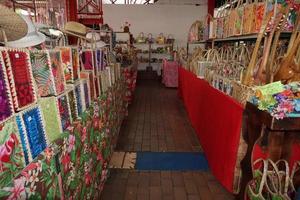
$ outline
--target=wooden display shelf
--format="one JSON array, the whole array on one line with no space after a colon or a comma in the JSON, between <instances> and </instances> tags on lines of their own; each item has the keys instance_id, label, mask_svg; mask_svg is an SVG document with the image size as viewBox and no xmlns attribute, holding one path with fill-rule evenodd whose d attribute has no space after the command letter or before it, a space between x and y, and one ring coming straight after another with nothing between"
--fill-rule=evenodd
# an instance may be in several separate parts
<instances>
[{"instance_id":1,"label":"wooden display shelf","mask_svg":"<svg viewBox=\"0 0 300 200\"><path fill-rule=\"evenodd\" d=\"M238 41L255 40L257 39L258 34L251 34L247 35L235 36L224 38L217 39L213 39L210 41L219 42L224 42L231 41L233 42ZM291 32L282 32L280 36L280 38L284 39L285 38L289 38L291 36Z\"/></svg>"}]
</instances>

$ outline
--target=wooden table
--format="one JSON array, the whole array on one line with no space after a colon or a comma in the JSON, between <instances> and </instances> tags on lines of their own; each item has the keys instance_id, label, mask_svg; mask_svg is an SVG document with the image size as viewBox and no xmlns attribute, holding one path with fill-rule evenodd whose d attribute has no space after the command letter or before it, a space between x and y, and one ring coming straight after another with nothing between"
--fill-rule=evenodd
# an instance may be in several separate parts
<instances>
[{"instance_id":1,"label":"wooden table","mask_svg":"<svg viewBox=\"0 0 300 200\"><path fill-rule=\"evenodd\" d=\"M278 120L273 117L267 112L259 110L256 106L250 103L247 103L243 116L243 136L248 146L247 152L244 158L241 163L242 173L241 188L240 192L237 197L237 199L243 199L244 195L245 188L247 184L252 178L252 172L251 161L253 150L254 145L258 145L262 147L263 151L268 153L268 158L274 161L281 159L289 161L291 154L292 145L299 139L300 135L300 118L285 118L281 120ZM299 182L295 180L294 184L299 187Z\"/></svg>"}]
</instances>

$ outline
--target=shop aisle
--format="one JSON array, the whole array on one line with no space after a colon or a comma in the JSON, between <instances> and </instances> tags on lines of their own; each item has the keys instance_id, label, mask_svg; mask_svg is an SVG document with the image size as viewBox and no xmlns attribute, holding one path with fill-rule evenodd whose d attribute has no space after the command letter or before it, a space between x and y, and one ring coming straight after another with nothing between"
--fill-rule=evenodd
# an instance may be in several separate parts
<instances>
[{"instance_id":1,"label":"shop aisle","mask_svg":"<svg viewBox=\"0 0 300 200\"><path fill-rule=\"evenodd\" d=\"M202 150L195 133L189 122L187 115L181 102L177 95L177 90L164 88L157 80L139 80L134 100L129 109L129 115L122 126L118 143L116 149L119 152L189 152L201 152ZM129 199L140 200L146 199L161 200L167 200L171 199L180 200L190 199L209 200L229 200L233 198L215 179L209 171L175 171L171 170L163 171L149 171L129 169L111 169L111 175L104 188L101 199L106 200L125 200Z\"/></svg>"}]
</instances>

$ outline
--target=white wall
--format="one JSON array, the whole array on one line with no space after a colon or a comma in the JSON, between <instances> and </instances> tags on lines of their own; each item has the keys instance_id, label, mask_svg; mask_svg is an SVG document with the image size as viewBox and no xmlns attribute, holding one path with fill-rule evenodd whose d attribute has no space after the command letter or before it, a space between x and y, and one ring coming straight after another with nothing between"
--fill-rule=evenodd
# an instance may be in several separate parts
<instances>
[{"instance_id":1,"label":"white wall","mask_svg":"<svg viewBox=\"0 0 300 200\"><path fill-rule=\"evenodd\" d=\"M121 31L120 27L127 21L131 24L130 28L130 32L136 37L140 32L144 32L145 34L152 33L155 38L159 33L163 32L166 37L169 34L173 34L176 42L175 46L186 46L188 31L192 23L197 20L204 20L207 13L207 4L199 6L187 5L119 5L115 5L103 4L104 18L104 23L108 23L115 31Z\"/></svg>"}]
</instances>

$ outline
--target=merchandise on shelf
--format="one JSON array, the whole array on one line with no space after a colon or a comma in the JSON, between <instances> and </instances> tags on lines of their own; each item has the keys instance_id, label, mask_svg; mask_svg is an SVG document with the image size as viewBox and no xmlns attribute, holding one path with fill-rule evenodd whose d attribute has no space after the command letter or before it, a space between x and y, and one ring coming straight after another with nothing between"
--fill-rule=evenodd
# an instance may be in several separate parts
<instances>
[{"instance_id":1,"label":"merchandise on shelf","mask_svg":"<svg viewBox=\"0 0 300 200\"><path fill-rule=\"evenodd\" d=\"M210 17L210 24L206 23L209 28L209 32L210 38L225 38L234 36L254 34L258 34L261 28L264 23L264 18L269 12L275 19L280 10L284 7L290 7L288 13L286 14L287 18L283 24L283 32L292 31L295 26L296 20L296 15L299 9L299 3L296 1L258 1L251 2L247 1L245 4L242 0L237 0L239 1L234 1L221 7L215 9L215 14L214 18ZM273 27L274 20L269 19L267 23L269 27ZM270 32L270 30L267 31Z\"/></svg>"},{"instance_id":2,"label":"merchandise on shelf","mask_svg":"<svg viewBox=\"0 0 300 200\"><path fill-rule=\"evenodd\" d=\"M62 127L62 123L60 115L59 107L58 103L58 99L55 97L48 97L44 98L40 98L38 101L38 105L39 104L44 118L46 135L50 143L51 143L60 137L63 131Z\"/></svg>"},{"instance_id":3,"label":"merchandise on shelf","mask_svg":"<svg viewBox=\"0 0 300 200\"><path fill-rule=\"evenodd\" d=\"M36 50L34 51L30 51L30 56L32 68L33 75L37 88L38 95L41 97L52 96L57 94L54 79L51 68L51 64L49 52L45 50L41 51Z\"/></svg>"},{"instance_id":4,"label":"merchandise on shelf","mask_svg":"<svg viewBox=\"0 0 300 200\"><path fill-rule=\"evenodd\" d=\"M1 96L0 103L0 123L1 123L13 115L14 112L12 99L11 97L10 86L8 78L6 72L5 64L1 53L0 56L0 86L1 84L0 91Z\"/></svg>"},{"instance_id":5,"label":"merchandise on shelf","mask_svg":"<svg viewBox=\"0 0 300 200\"><path fill-rule=\"evenodd\" d=\"M60 95L61 94L65 91L66 83L64 74L62 65L61 52L62 51L56 50L52 50L48 53L50 54L51 68L52 73L54 78L54 81L56 89L56 95Z\"/></svg>"},{"instance_id":6,"label":"merchandise on shelf","mask_svg":"<svg viewBox=\"0 0 300 200\"><path fill-rule=\"evenodd\" d=\"M28 152L28 160L26 160L26 164L27 164L37 157L48 145L45 129L44 119L39 106L37 105L29 108L17 114L16 117L17 122L19 131L20 131L21 140L24 141L23 146L24 152Z\"/></svg>"},{"instance_id":7,"label":"merchandise on shelf","mask_svg":"<svg viewBox=\"0 0 300 200\"><path fill-rule=\"evenodd\" d=\"M27 50L11 49L6 50L2 50L1 52L5 61L7 75L10 85L11 92L15 111L23 110L35 103L37 99L37 95L35 90L34 81L32 73L32 68L30 62L29 52Z\"/></svg>"},{"instance_id":8,"label":"merchandise on shelf","mask_svg":"<svg viewBox=\"0 0 300 200\"><path fill-rule=\"evenodd\" d=\"M270 84L254 88L256 89L256 95L250 100L253 104L257 105L260 110L265 110L269 112L273 116L278 119L282 119L285 117L300 117L300 83L296 82L284 85L280 82L275 82Z\"/></svg>"}]
</instances>

